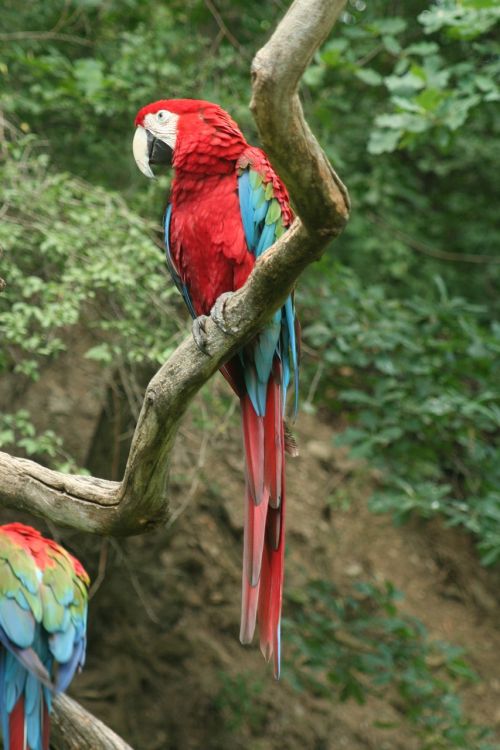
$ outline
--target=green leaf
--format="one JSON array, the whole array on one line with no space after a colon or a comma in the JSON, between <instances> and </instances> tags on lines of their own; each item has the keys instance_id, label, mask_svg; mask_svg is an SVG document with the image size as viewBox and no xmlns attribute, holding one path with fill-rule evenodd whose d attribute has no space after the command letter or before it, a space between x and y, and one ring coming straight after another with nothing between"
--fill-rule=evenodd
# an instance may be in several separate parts
<instances>
[{"instance_id":1,"label":"green leaf","mask_svg":"<svg viewBox=\"0 0 500 750\"><path fill-rule=\"evenodd\" d=\"M365 83L371 86L376 86L380 85L383 81L383 77L379 73L372 69L368 68L362 68L356 71L356 77Z\"/></svg>"},{"instance_id":2,"label":"green leaf","mask_svg":"<svg viewBox=\"0 0 500 750\"><path fill-rule=\"evenodd\" d=\"M384 153L390 153L396 149L402 135L403 130L391 130L375 130L371 132L368 144L368 151L370 154L377 155Z\"/></svg>"}]
</instances>

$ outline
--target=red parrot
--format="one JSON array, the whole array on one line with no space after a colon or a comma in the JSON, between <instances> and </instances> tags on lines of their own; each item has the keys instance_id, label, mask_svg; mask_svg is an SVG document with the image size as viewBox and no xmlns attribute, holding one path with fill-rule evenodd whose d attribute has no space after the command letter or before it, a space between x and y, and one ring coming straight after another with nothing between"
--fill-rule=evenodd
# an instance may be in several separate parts
<instances>
[{"instance_id":1,"label":"red parrot","mask_svg":"<svg viewBox=\"0 0 500 750\"><path fill-rule=\"evenodd\" d=\"M71 681L76 670L81 669L85 660L88 576L79 562L54 541L44 538L33 528L17 523L0 526L0 716L4 750L49 750L49 718L53 694L66 689Z\"/></svg>"},{"instance_id":2,"label":"red parrot","mask_svg":"<svg viewBox=\"0 0 500 750\"><path fill-rule=\"evenodd\" d=\"M133 151L138 167L147 177L154 177L151 165L172 164L175 172L165 216L165 239L167 264L193 318L193 333L200 348L204 347L204 316L210 314L224 331L224 306L227 296L245 283L257 260L292 223L293 216L287 191L262 150L248 144L237 125L220 106L206 101L185 99L160 100L142 108L137 115ZM242 643L251 643L257 620L259 625L261 649L267 661L273 657L275 678L280 676L280 628L283 582L285 526L285 451L296 452L293 442L285 437L284 416L287 387L293 370L295 385L295 412L297 408L299 330L291 295L255 339L220 369L240 399L246 464L246 482L241 623L240 638Z\"/></svg>"}]
</instances>

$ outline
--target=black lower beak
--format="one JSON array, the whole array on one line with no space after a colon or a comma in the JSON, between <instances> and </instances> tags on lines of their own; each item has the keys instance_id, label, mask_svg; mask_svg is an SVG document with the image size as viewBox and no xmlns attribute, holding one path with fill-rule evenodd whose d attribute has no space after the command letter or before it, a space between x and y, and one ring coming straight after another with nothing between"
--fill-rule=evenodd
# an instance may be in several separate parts
<instances>
[{"instance_id":1,"label":"black lower beak","mask_svg":"<svg viewBox=\"0 0 500 750\"><path fill-rule=\"evenodd\" d=\"M168 144L152 135L148 130L147 133L148 159L150 165L172 165L173 151Z\"/></svg>"}]
</instances>

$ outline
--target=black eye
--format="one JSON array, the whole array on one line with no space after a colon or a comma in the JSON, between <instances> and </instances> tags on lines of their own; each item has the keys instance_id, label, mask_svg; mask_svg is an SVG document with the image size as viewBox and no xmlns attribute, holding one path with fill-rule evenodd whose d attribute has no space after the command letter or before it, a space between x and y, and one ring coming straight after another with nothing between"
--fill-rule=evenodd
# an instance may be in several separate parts
<instances>
[{"instance_id":1,"label":"black eye","mask_svg":"<svg viewBox=\"0 0 500 750\"><path fill-rule=\"evenodd\" d=\"M163 122L167 120L168 118L168 112L164 110L160 110L157 114L156 116L158 121L161 122Z\"/></svg>"}]
</instances>

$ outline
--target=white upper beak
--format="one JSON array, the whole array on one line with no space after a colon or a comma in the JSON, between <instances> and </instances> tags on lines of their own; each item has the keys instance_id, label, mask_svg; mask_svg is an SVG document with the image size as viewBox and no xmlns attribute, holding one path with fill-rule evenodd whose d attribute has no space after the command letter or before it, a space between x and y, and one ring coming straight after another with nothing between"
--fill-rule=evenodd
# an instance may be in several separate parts
<instances>
[{"instance_id":1,"label":"white upper beak","mask_svg":"<svg viewBox=\"0 0 500 750\"><path fill-rule=\"evenodd\" d=\"M133 153L137 166L144 175L149 178L154 178L154 175L149 164L149 156L147 135L146 130L141 126L137 126L133 140Z\"/></svg>"}]
</instances>

